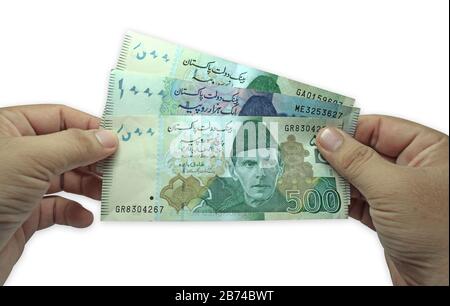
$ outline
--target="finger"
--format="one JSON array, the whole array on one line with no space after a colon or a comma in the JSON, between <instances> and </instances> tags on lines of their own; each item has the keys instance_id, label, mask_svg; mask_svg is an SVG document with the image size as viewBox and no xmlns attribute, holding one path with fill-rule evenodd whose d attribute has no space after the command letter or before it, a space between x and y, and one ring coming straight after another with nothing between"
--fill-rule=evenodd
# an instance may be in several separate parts
<instances>
[{"instance_id":1,"label":"finger","mask_svg":"<svg viewBox=\"0 0 450 306\"><path fill-rule=\"evenodd\" d=\"M93 223L93 214L78 203L60 196L49 196L42 199L41 203L35 209L29 219L23 224L22 228L24 232L25 241L28 241L35 232L49 227L56 224L61 225L66 225L78 228L82 228L87 227Z\"/></svg>"},{"instance_id":2,"label":"finger","mask_svg":"<svg viewBox=\"0 0 450 306\"><path fill-rule=\"evenodd\" d=\"M377 196L379 183L387 180L386 173L395 173L391 167L396 167L383 158L371 148L357 141L346 133L335 128L325 128L320 131L317 137L317 146L323 156L333 167L333 168L345 178L368 199Z\"/></svg>"},{"instance_id":3,"label":"finger","mask_svg":"<svg viewBox=\"0 0 450 306\"><path fill-rule=\"evenodd\" d=\"M3 108L1 114L17 128L18 136L28 136L49 134L72 128L83 129L81 130L99 129L100 119L96 117L69 107L64 105L50 104L43 104L41 105L34 105L18 106Z\"/></svg>"},{"instance_id":4,"label":"finger","mask_svg":"<svg viewBox=\"0 0 450 306\"><path fill-rule=\"evenodd\" d=\"M432 129L410 121L398 118L385 116L372 115L368 116L361 116L356 130L355 139L364 144L373 148L379 153L388 157L394 158L397 163L401 165L408 165L417 155L428 147L440 141L445 135Z\"/></svg>"},{"instance_id":5,"label":"finger","mask_svg":"<svg viewBox=\"0 0 450 306\"><path fill-rule=\"evenodd\" d=\"M48 180L54 175L59 175L65 172L81 167L87 166L105 158L114 153L118 145L118 140L116 135L110 131L104 130L90 130L86 131L78 129L71 129L47 135L24 137L20 137L16 139L16 143L21 149L19 153L25 164L27 161L31 171L39 172L35 175L46 176Z\"/></svg>"},{"instance_id":6,"label":"finger","mask_svg":"<svg viewBox=\"0 0 450 306\"><path fill-rule=\"evenodd\" d=\"M67 172L59 176L54 176L50 181L50 186L47 193L54 193L62 191L82 195L96 200L100 200L101 196L102 180L99 176L89 172L84 172L77 169L72 171Z\"/></svg>"},{"instance_id":7,"label":"finger","mask_svg":"<svg viewBox=\"0 0 450 306\"><path fill-rule=\"evenodd\" d=\"M58 196L52 196L50 197L46 197L42 200L40 208L40 221L37 229L39 230L44 229L55 224L64 225L80 228L85 228L92 224L93 220L93 214L82 206L82 205L74 201Z\"/></svg>"}]
</instances>

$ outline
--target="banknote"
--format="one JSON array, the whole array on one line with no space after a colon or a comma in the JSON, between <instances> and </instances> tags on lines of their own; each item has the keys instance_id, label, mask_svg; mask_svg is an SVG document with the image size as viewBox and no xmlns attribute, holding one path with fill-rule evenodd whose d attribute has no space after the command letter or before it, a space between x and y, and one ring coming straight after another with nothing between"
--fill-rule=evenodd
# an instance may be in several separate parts
<instances>
[{"instance_id":1,"label":"banknote","mask_svg":"<svg viewBox=\"0 0 450 306\"><path fill-rule=\"evenodd\" d=\"M308 99L341 104L350 106L354 105L354 99L309 85L280 76L243 65L191 49L163 40L133 32L128 32L125 36L116 69L158 74L179 79L195 81L205 84L229 86L252 89L265 92L279 93L291 96L297 96Z\"/></svg>"},{"instance_id":2,"label":"banknote","mask_svg":"<svg viewBox=\"0 0 450 306\"><path fill-rule=\"evenodd\" d=\"M343 129L353 136L356 127L360 109L354 107L274 93L261 92L252 89L215 85L210 85L151 74L131 72L127 71L113 70L110 75L109 92L105 113L109 115L143 115L150 114L175 115L262 116L308 117L332 119L343 119Z\"/></svg>"},{"instance_id":3,"label":"banknote","mask_svg":"<svg viewBox=\"0 0 450 306\"><path fill-rule=\"evenodd\" d=\"M338 218L346 218L350 199L350 191L348 183L334 171L321 156L316 146L316 133L325 126L342 127L342 120L316 118L246 116L182 116L131 115L127 116L105 116L105 128L117 133L120 142L118 152L107 160L104 166L101 216L104 221L171 221L256 220Z\"/></svg>"}]
</instances>

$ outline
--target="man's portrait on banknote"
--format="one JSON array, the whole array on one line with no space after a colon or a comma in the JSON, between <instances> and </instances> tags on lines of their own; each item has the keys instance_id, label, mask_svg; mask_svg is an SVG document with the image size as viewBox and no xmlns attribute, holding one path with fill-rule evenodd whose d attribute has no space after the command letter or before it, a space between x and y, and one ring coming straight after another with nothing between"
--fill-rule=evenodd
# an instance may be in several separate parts
<instances>
[{"instance_id":1,"label":"man's portrait on banknote","mask_svg":"<svg viewBox=\"0 0 450 306\"><path fill-rule=\"evenodd\" d=\"M277 188L279 180L283 174L284 168L282 153L278 144L267 126L260 122L250 120L243 123L241 127L236 133L228 161L228 170L231 177L218 179L220 184L224 184L234 191L231 196L224 200L219 207L213 204L217 201L218 194L212 194L213 202L205 201L197 210L197 212L205 212L212 209L216 212L227 213L276 212L287 212L288 204ZM210 186L210 190L214 191L214 186ZM219 183L214 181L213 185Z\"/></svg>"}]
</instances>

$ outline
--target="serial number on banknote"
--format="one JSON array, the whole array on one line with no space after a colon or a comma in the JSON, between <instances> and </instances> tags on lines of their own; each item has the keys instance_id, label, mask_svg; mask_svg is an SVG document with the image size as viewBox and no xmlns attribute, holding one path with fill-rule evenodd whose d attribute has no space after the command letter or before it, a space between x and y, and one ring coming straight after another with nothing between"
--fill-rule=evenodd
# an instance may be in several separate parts
<instances>
[{"instance_id":1,"label":"serial number on banknote","mask_svg":"<svg viewBox=\"0 0 450 306\"><path fill-rule=\"evenodd\" d=\"M328 110L323 108L319 108L301 105L296 105L295 110L297 112L314 115L328 117L330 118L341 119L343 115L343 113L338 111Z\"/></svg>"},{"instance_id":2,"label":"serial number on banknote","mask_svg":"<svg viewBox=\"0 0 450 306\"><path fill-rule=\"evenodd\" d=\"M313 100L317 100L330 103L334 103L343 104L342 102L337 100L337 99L330 98L319 94L320 95L316 95L316 94L311 92L311 91L304 90L300 88L296 91L296 94L297 96Z\"/></svg>"},{"instance_id":3,"label":"serial number on banknote","mask_svg":"<svg viewBox=\"0 0 450 306\"><path fill-rule=\"evenodd\" d=\"M318 125L300 124L288 124L284 125L284 131L287 132L312 132L316 133L320 131L320 130L326 126L322 125Z\"/></svg>"},{"instance_id":4,"label":"serial number on banknote","mask_svg":"<svg viewBox=\"0 0 450 306\"><path fill-rule=\"evenodd\" d=\"M136 214L136 213L140 214L145 213L143 214L161 213L163 212L164 206L158 205L147 205L143 206L137 205L116 205L115 208L115 212L119 214Z\"/></svg>"}]
</instances>

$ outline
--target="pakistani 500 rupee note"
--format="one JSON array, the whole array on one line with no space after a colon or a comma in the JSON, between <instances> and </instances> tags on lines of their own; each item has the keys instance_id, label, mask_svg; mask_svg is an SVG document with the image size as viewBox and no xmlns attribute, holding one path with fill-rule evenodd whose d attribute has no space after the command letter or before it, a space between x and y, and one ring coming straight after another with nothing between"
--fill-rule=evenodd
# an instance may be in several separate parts
<instances>
[{"instance_id":1,"label":"pakistani 500 rupee note","mask_svg":"<svg viewBox=\"0 0 450 306\"><path fill-rule=\"evenodd\" d=\"M106 161L104 169L102 200L102 220L125 221L194 220L198 221L217 220L265 220L290 219L346 218L350 198L349 184L338 175L320 155L315 143L317 132L326 125L342 127L342 120L314 118L266 117L258 116L182 116L131 115L127 116L105 116L104 127L117 133L120 143L117 153Z\"/></svg>"}]
</instances>

